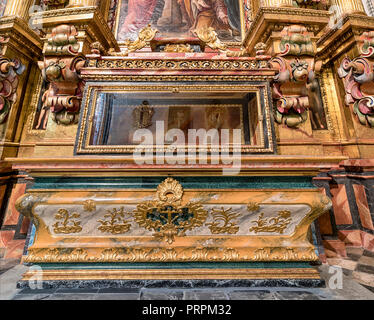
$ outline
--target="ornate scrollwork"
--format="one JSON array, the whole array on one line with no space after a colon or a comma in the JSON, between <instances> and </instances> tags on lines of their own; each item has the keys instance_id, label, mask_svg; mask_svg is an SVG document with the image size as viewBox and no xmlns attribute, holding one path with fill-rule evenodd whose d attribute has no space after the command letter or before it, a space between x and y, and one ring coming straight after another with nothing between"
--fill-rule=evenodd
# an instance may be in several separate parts
<instances>
[{"instance_id":1,"label":"ornate scrollwork","mask_svg":"<svg viewBox=\"0 0 374 320\"><path fill-rule=\"evenodd\" d=\"M121 234L125 233L129 231L131 226L131 223L125 220L125 214L124 209L122 206L118 211L115 207L113 210L107 210L108 214L104 215L104 218L111 218L108 220L98 220L102 225L98 227L98 230L104 233L107 232L114 234Z\"/></svg>"},{"instance_id":2,"label":"ornate scrollwork","mask_svg":"<svg viewBox=\"0 0 374 320\"><path fill-rule=\"evenodd\" d=\"M17 90L19 82L19 76L25 71L25 66L17 59L12 60L2 56L0 56L0 124L5 123L8 117L12 104L14 104L17 99Z\"/></svg>"},{"instance_id":3,"label":"ornate scrollwork","mask_svg":"<svg viewBox=\"0 0 374 320\"><path fill-rule=\"evenodd\" d=\"M271 67L279 71L275 79L273 85L273 97L276 103L275 112L275 120L280 124L284 124L292 128L297 127L308 119L308 112L310 105L307 87L315 81L315 74L319 72L320 67L320 63L316 64L314 58L315 53L313 43L305 26L294 25L285 27L281 33L282 39L280 45L280 53L270 61Z\"/></svg>"},{"instance_id":4,"label":"ornate scrollwork","mask_svg":"<svg viewBox=\"0 0 374 320\"><path fill-rule=\"evenodd\" d=\"M190 202L183 206L181 202L183 195L183 188L177 181L171 178L168 178L158 186L155 201L147 201L139 204L133 212L135 220L139 225L149 230L155 231L154 236L158 239L164 240L170 244L174 242L176 236L184 236L186 231L202 226L206 220L208 213L199 202Z\"/></svg>"},{"instance_id":5,"label":"ornate scrollwork","mask_svg":"<svg viewBox=\"0 0 374 320\"><path fill-rule=\"evenodd\" d=\"M185 53L186 52L194 52L194 49L188 44L167 44L164 49L163 51L166 52Z\"/></svg>"},{"instance_id":6,"label":"ornate scrollwork","mask_svg":"<svg viewBox=\"0 0 374 320\"><path fill-rule=\"evenodd\" d=\"M346 97L345 101L347 106L353 105L353 111L362 125L366 125L370 127L374 127L374 70L374 61L373 57L374 53L374 32L365 32L361 37L362 44L360 48L361 54L360 56L352 60L347 57L344 58L338 71L340 78L342 78L344 83L346 93Z\"/></svg>"},{"instance_id":7,"label":"ornate scrollwork","mask_svg":"<svg viewBox=\"0 0 374 320\"><path fill-rule=\"evenodd\" d=\"M265 218L264 217L264 213L262 212L259 216L257 221L253 221L251 222L257 224L257 226L251 227L248 231L258 233L263 232L276 233L283 234L285 229L286 229L291 222L292 220L291 216L291 212L287 210L284 210L279 212L277 217Z\"/></svg>"},{"instance_id":8,"label":"ornate scrollwork","mask_svg":"<svg viewBox=\"0 0 374 320\"><path fill-rule=\"evenodd\" d=\"M78 122L78 115L80 108L84 83L80 78L80 71L84 66L86 62L85 58L78 54L80 47L77 38L78 33L75 27L70 25L61 25L54 28L51 33L47 37L47 43L45 49L45 60L38 63L45 81L49 82L49 86L42 97L42 108L36 128L39 129L45 129L47 124L48 115L51 110L53 116L53 120L59 124L68 125Z\"/></svg>"},{"instance_id":9,"label":"ornate scrollwork","mask_svg":"<svg viewBox=\"0 0 374 320\"><path fill-rule=\"evenodd\" d=\"M248 53L246 48L240 48L242 49L238 51L230 50L228 49L226 44L221 42L216 32L212 27L198 29L197 28L196 33L199 39L204 42L207 46L214 50L218 50L227 55L225 56L232 57L241 57L247 55Z\"/></svg>"},{"instance_id":10,"label":"ornate scrollwork","mask_svg":"<svg viewBox=\"0 0 374 320\"><path fill-rule=\"evenodd\" d=\"M73 220L79 218L80 218L80 214L75 212L74 211L71 215L66 209L59 209L57 214L55 215L55 219L58 220L62 220L62 222L57 221L53 226L54 228L54 232L57 234L65 234L78 233L82 231L82 227L80 226L81 222L77 220Z\"/></svg>"},{"instance_id":11,"label":"ornate scrollwork","mask_svg":"<svg viewBox=\"0 0 374 320\"><path fill-rule=\"evenodd\" d=\"M112 47L109 51L108 54L112 56L127 56L129 53L134 52L141 49L150 44L150 42L154 39L156 35L159 31L156 29L152 29L150 25L148 25L148 26L140 30L139 34L137 39L133 41L127 39L124 43L125 48L126 46L126 51L120 52L116 52Z\"/></svg>"},{"instance_id":12,"label":"ornate scrollwork","mask_svg":"<svg viewBox=\"0 0 374 320\"><path fill-rule=\"evenodd\" d=\"M214 218L213 222L205 224L210 227L208 228L211 230L212 234L221 234L225 233L232 234L236 234L239 230L239 226L233 221L240 216L240 213L238 213L232 212L232 208L225 209L223 206L221 209L213 209L211 213L214 217Z\"/></svg>"},{"instance_id":13,"label":"ornate scrollwork","mask_svg":"<svg viewBox=\"0 0 374 320\"><path fill-rule=\"evenodd\" d=\"M227 45L221 42L216 32L212 27L198 29L197 28L196 33L199 39L208 45L211 49L216 50L226 51L227 47Z\"/></svg>"}]
</instances>

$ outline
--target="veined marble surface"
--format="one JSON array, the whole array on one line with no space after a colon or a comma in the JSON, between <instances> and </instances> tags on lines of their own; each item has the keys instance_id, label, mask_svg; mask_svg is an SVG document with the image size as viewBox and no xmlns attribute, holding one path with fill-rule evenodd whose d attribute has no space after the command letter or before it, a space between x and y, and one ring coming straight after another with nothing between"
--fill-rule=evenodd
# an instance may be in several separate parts
<instances>
[{"instance_id":1,"label":"veined marble surface","mask_svg":"<svg viewBox=\"0 0 374 320\"><path fill-rule=\"evenodd\" d=\"M253 211L248 210L247 205L243 204L209 204L203 205L204 209L208 211L208 215L204 224L200 227L195 228L186 232L186 236L212 236L211 223L218 218L212 212L225 211L238 216L229 221L233 225L239 227L238 231L232 235L246 235L257 236L255 235L267 236L282 235L287 236L293 234L297 225L307 216L311 209L308 205L298 204L293 205L287 204L263 204L259 205L258 209ZM132 213L136 208L137 204L96 204L96 208L90 212L84 210L83 205L78 204L74 205L68 204L39 204L34 209L34 213L43 220L52 236L95 237L107 237L112 234L109 232L103 232L98 229L102 224L97 220L110 220L110 217L103 217L115 209L119 210L123 208L125 222L131 224L129 231L115 235L116 237L125 236L133 236L137 237L148 236L152 236L154 232L141 227L134 219ZM79 221L82 228L80 232L68 234L55 233L53 225L57 222L63 223L61 219L57 221L55 217L60 208L68 211L70 215L77 212L80 216L69 220ZM268 225L275 222L268 221L272 218L277 218L282 211L289 211L289 223L286 223L283 233L260 231L256 232L250 229L256 226L261 214L262 214L262 220ZM225 224L221 221L217 221L219 227ZM228 232L214 234L222 235L230 235ZM72 225L70 221L68 225Z\"/></svg>"}]
</instances>

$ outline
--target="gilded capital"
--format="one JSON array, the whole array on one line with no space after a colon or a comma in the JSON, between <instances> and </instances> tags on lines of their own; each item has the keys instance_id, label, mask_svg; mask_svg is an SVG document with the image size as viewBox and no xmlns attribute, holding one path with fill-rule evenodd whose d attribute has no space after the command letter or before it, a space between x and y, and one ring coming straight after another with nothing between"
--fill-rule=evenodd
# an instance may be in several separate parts
<instances>
[{"instance_id":1,"label":"gilded capital","mask_svg":"<svg viewBox=\"0 0 374 320\"><path fill-rule=\"evenodd\" d=\"M362 0L331 0L331 6L336 6L340 12L340 14L362 14L366 15Z\"/></svg>"},{"instance_id":2,"label":"gilded capital","mask_svg":"<svg viewBox=\"0 0 374 320\"><path fill-rule=\"evenodd\" d=\"M30 8L33 4L34 0L25 0L21 1L17 0L8 0L7 3L6 8L5 6L4 16L16 16L24 20L28 20L29 16L29 12Z\"/></svg>"}]
</instances>

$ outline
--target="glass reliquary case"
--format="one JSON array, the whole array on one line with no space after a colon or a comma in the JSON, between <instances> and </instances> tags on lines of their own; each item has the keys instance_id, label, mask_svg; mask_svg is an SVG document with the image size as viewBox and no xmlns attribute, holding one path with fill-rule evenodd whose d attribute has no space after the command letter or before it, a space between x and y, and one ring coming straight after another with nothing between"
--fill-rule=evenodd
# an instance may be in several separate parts
<instances>
[{"instance_id":1,"label":"glass reliquary case","mask_svg":"<svg viewBox=\"0 0 374 320\"><path fill-rule=\"evenodd\" d=\"M268 82L231 82L219 83L209 82L177 83L159 82L155 83L127 82L87 82L82 104L83 108L79 125L75 154L105 154L109 155L132 154L141 146L145 151L155 153L160 151L185 152L192 148L209 153L224 151L252 154L271 154L275 153L273 125L271 114L271 96Z\"/></svg>"}]
</instances>

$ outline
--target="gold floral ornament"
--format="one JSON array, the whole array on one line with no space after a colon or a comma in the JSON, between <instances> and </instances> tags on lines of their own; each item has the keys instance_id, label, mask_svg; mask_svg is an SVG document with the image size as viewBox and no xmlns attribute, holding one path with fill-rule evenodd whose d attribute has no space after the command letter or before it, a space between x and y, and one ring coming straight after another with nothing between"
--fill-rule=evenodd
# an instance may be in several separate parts
<instances>
[{"instance_id":1,"label":"gold floral ornament","mask_svg":"<svg viewBox=\"0 0 374 320\"><path fill-rule=\"evenodd\" d=\"M242 48L238 51L230 50L227 47L227 45L221 42L216 32L212 27L209 27L207 28L196 29L195 31L199 39L212 49L221 51L221 52L226 54L226 56L231 57L241 57L249 54L246 48Z\"/></svg>"},{"instance_id":2,"label":"gold floral ornament","mask_svg":"<svg viewBox=\"0 0 374 320\"><path fill-rule=\"evenodd\" d=\"M148 25L148 26L140 30L139 34L137 39L133 41L127 39L124 43L125 48L126 46L126 51L120 52L116 52L115 53L114 48L109 49L108 54L112 56L127 56L129 53L134 52L141 49L150 44L150 40L151 42L155 37L156 33L160 32L156 29L152 29L150 25Z\"/></svg>"},{"instance_id":3,"label":"gold floral ornament","mask_svg":"<svg viewBox=\"0 0 374 320\"><path fill-rule=\"evenodd\" d=\"M84 211L91 212L96 211L96 204L94 200L88 200L84 201L83 205Z\"/></svg>"},{"instance_id":4,"label":"gold floral ornament","mask_svg":"<svg viewBox=\"0 0 374 320\"><path fill-rule=\"evenodd\" d=\"M239 231L239 227L233 220L240 216L240 213L238 213L232 212L232 208L226 209L223 207L220 209L213 209L211 214L215 217L212 223L208 223L205 225L210 226L209 229L211 230L212 234L223 234L221 233L235 234Z\"/></svg>"},{"instance_id":5,"label":"gold floral ornament","mask_svg":"<svg viewBox=\"0 0 374 320\"><path fill-rule=\"evenodd\" d=\"M111 212L111 210L107 210L108 214L104 215L104 218L111 218L108 220L98 220L102 225L98 227L98 230L104 233L107 232L114 234L122 234L128 232L130 229L131 225L132 224L127 221L126 222L125 216L124 207L121 207L118 211L115 207Z\"/></svg>"},{"instance_id":6,"label":"gold floral ornament","mask_svg":"<svg viewBox=\"0 0 374 320\"><path fill-rule=\"evenodd\" d=\"M133 212L135 220L140 226L150 230L155 231L154 235L157 239L166 241L170 244L174 242L176 236L184 236L186 231L202 226L207 219L208 213L199 202L190 202L184 205L182 203L183 189L179 182L171 178L168 178L158 186L155 200L151 201L147 201L139 204Z\"/></svg>"},{"instance_id":7,"label":"gold floral ornament","mask_svg":"<svg viewBox=\"0 0 374 320\"><path fill-rule=\"evenodd\" d=\"M251 222L257 224L257 226L252 227L248 230L251 232L253 231L256 233L263 232L276 233L283 234L284 231L292 221L291 214L291 212L287 210L283 210L278 212L278 216L276 217L268 218L264 218L264 213L262 212L259 217L257 221L253 221Z\"/></svg>"},{"instance_id":8,"label":"gold floral ornament","mask_svg":"<svg viewBox=\"0 0 374 320\"><path fill-rule=\"evenodd\" d=\"M183 53L190 52L190 53L194 52L193 48L188 44L167 44L164 49L163 51L166 52Z\"/></svg>"},{"instance_id":9,"label":"gold floral ornament","mask_svg":"<svg viewBox=\"0 0 374 320\"><path fill-rule=\"evenodd\" d=\"M259 204L254 202L252 202L247 205L247 210L250 212L255 212L259 210L260 208Z\"/></svg>"},{"instance_id":10,"label":"gold floral ornament","mask_svg":"<svg viewBox=\"0 0 374 320\"><path fill-rule=\"evenodd\" d=\"M208 45L211 49L215 50L219 50L226 51L227 47L226 44L222 43L218 37L217 33L216 32L212 27L207 27L209 28L203 28L195 30L196 33L199 39Z\"/></svg>"},{"instance_id":11,"label":"gold floral ornament","mask_svg":"<svg viewBox=\"0 0 374 320\"><path fill-rule=\"evenodd\" d=\"M78 233L82 231L82 227L80 225L81 222L73 219L75 219L80 218L80 214L75 212L71 214L65 209L59 209L57 214L55 215L55 219L58 220L64 220L61 222L57 222L53 225L55 234L63 234Z\"/></svg>"}]
</instances>

